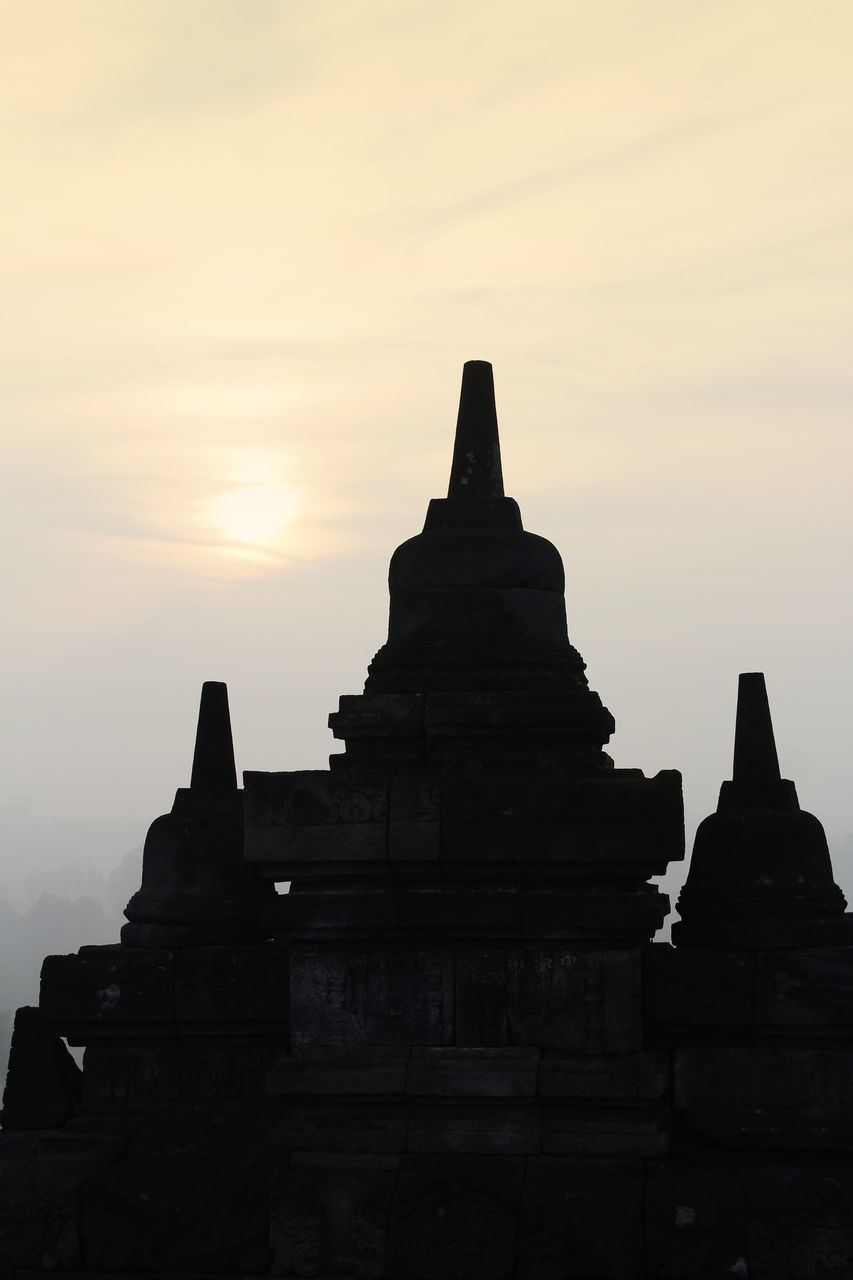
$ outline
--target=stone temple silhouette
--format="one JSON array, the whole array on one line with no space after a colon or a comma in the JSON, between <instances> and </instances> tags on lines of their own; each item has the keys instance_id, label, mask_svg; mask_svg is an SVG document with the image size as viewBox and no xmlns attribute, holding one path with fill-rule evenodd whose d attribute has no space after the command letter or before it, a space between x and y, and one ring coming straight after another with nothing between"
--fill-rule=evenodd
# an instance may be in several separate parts
<instances>
[{"instance_id":1,"label":"stone temple silhouette","mask_svg":"<svg viewBox=\"0 0 853 1280\"><path fill-rule=\"evenodd\" d=\"M517 504L504 493L490 365L465 365L448 497L430 501L423 531L399 547L391 560L389 637L371 662L363 694L343 696L329 724L346 746L325 771L248 773L238 789L225 685L204 684L190 785L151 827L120 942L44 960L39 1006L18 1011L4 1099L0 1145L0 1280L23 1280L50 1271L90 1277L298 1276L330 1280L601 1280L605 1277L853 1278L853 932L818 819L800 810L793 782L781 779L763 675L740 675L733 775L698 833L671 943L652 942L669 902L649 881L685 855L680 774L614 768L604 749L615 727L567 636L563 565L554 546L524 529ZM86 1048L82 1073L60 1039Z\"/></svg>"}]
</instances>

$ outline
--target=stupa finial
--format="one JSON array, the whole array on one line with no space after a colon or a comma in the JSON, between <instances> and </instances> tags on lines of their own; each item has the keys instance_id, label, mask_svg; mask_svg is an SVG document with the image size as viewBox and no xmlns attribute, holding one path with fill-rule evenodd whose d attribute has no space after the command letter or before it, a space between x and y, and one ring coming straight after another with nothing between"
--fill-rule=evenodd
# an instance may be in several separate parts
<instances>
[{"instance_id":1,"label":"stupa finial","mask_svg":"<svg viewBox=\"0 0 853 1280\"><path fill-rule=\"evenodd\" d=\"M781 777L764 676L761 672L739 674L732 781L739 785L780 783Z\"/></svg>"},{"instance_id":2,"label":"stupa finial","mask_svg":"<svg viewBox=\"0 0 853 1280\"><path fill-rule=\"evenodd\" d=\"M499 498L504 496L492 366L489 362L476 360L464 363L452 465L447 498Z\"/></svg>"},{"instance_id":3,"label":"stupa finial","mask_svg":"<svg viewBox=\"0 0 853 1280\"><path fill-rule=\"evenodd\" d=\"M191 789L212 789L238 790L228 701L227 686L224 682L208 681L203 683L200 704L191 778Z\"/></svg>"}]
</instances>

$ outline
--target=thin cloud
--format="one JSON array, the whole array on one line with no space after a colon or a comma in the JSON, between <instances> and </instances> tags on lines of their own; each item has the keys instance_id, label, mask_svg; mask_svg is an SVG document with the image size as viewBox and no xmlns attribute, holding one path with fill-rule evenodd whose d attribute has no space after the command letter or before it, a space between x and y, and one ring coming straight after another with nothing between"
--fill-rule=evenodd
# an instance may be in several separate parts
<instances>
[{"instance_id":1,"label":"thin cloud","mask_svg":"<svg viewBox=\"0 0 853 1280\"><path fill-rule=\"evenodd\" d=\"M396 234L412 237L457 226L467 220L489 214L518 204L531 203L548 194L592 177L608 174L622 178L632 167L645 164L649 159L692 147L704 138L741 129L759 122L775 119L798 105L798 98L783 96L772 103L747 111L723 111L681 120L676 124L623 144L605 149L577 160L508 181L497 183L471 197L422 214L400 225Z\"/></svg>"}]
</instances>

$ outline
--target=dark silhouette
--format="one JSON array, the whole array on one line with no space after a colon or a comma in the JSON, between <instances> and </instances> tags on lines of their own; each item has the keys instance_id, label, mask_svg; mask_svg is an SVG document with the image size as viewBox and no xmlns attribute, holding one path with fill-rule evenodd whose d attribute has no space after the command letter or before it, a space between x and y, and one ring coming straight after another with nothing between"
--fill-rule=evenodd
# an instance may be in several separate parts
<instances>
[{"instance_id":1,"label":"dark silhouette","mask_svg":"<svg viewBox=\"0 0 853 1280\"><path fill-rule=\"evenodd\" d=\"M717 812L704 820L697 832L689 874L678 903L681 922L673 926L672 940L679 945L718 946L727 941L731 946L784 947L816 947L853 942L853 916L845 914L846 901L835 882L823 827L813 815L800 810L794 783L781 778L763 674L749 673L740 675L732 781L722 783Z\"/></svg>"},{"instance_id":2,"label":"dark silhouette","mask_svg":"<svg viewBox=\"0 0 853 1280\"><path fill-rule=\"evenodd\" d=\"M243 831L242 793L238 790L226 686L219 682L206 682L202 689L190 787L178 790L172 812L157 819L151 826L144 846L142 887L129 901L125 912L129 922L121 929L122 942L131 947L168 947L256 940L260 931L259 907L275 895L272 885L263 884L242 861Z\"/></svg>"},{"instance_id":3,"label":"dark silhouette","mask_svg":"<svg viewBox=\"0 0 853 1280\"><path fill-rule=\"evenodd\" d=\"M651 942L669 903L648 880L685 855L680 775L616 768L604 750L615 727L567 636L562 559L551 543L524 530L516 501L504 495L490 365L466 364L448 497L431 500L423 529L391 558L388 638L371 663L363 694L344 696L329 723L346 748L325 770L247 774L238 790L225 685L204 684L190 786L150 829L120 942L45 959L38 1007L19 1010L6 1089L0 1157L0 1275L16 1280L50 1269L81 1276L313 1276L325 1280L596 1280L603 1277L853 1277L853 936L819 821L799 809L794 784L780 777L763 675L741 675L732 781L723 784L718 809L700 827L672 944ZM58 1037L87 1047L82 1080Z\"/></svg>"}]
</instances>

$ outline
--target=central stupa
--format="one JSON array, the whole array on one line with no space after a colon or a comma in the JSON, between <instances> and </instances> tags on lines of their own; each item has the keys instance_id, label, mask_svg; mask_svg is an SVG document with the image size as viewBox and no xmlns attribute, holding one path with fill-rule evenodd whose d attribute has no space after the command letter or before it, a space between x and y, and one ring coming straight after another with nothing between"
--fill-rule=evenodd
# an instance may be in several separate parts
<instances>
[{"instance_id":1,"label":"central stupa","mask_svg":"<svg viewBox=\"0 0 853 1280\"><path fill-rule=\"evenodd\" d=\"M271 907L270 929L291 944L294 968L306 974L291 987L293 1030L297 1042L370 1041L370 1017L358 1031L340 1008L321 1030L317 1022L317 991L347 969L349 944L375 948L363 962L395 976L400 1014L382 1043L465 1045L550 1043L586 1045L585 1018L600 1020L600 1044L635 1043L613 1010L639 984L639 948L662 924L668 900L647 881L684 854L680 775L670 770L648 780L639 770L615 769L603 749L614 727L612 716L586 682L584 662L567 637L563 563L551 542L524 530L517 502L504 494L491 365L481 360L465 364L448 496L430 501L423 530L398 548L391 559L389 636L371 663L363 694L343 696L329 723L346 750L330 759L330 771L246 774L246 855L266 875L292 885ZM400 948L429 947L437 984L434 1005L417 1026L410 1020L429 990L414 966L410 991ZM463 962L476 971L464 996L458 948L488 942L489 952ZM551 1011L534 1026L512 993ZM482 998L492 1011L485 1022L461 1013ZM625 990L605 976L611 964L625 966ZM600 1005L582 972L608 992ZM616 956L586 947L631 949Z\"/></svg>"}]
</instances>

